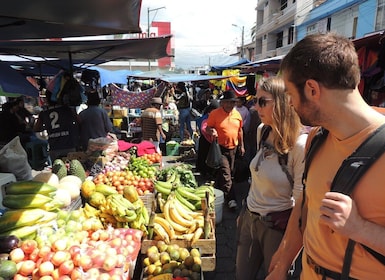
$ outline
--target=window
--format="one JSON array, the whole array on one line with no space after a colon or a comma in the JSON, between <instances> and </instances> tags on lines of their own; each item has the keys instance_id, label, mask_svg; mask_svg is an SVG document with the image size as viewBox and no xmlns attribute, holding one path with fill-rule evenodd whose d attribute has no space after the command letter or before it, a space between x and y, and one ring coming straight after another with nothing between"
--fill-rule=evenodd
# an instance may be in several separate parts
<instances>
[{"instance_id":1,"label":"window","mask_svg":"<svg viewBox=\"0 0 385 280\"><path fill-rule=\"evenodd\" d=\"M289 45L293 43L294 43L294 26L291 26L288 31L288 40L287 44Z\"/></svg>"},{"instance_id":2,"label":"window","mask_svg":"<svg viewBox=\"0 0 385 280\"><path fill-rule=\"evenodd\" d=\"M276 48L279 48L283 46L283 31L278 33L277 33Z\"/></svg>"},{"instance_id":3,"label":"window","mask_svg":"<svg viewBox=\"0 0 385 280\"><path fill-rule=\"evenodd\" d=\"M286 8L287 8L287 0L280 0L281 4L280 10L282 11L283 10Z\"/></svg>"},{"instance_id":4,"label":"window","mask_svg":"<svg viewBox=\"0 0 385 280\"><path fill-rule=\"evenodd\" d=\"M375 30L381 30L385 28L385 0L378 0L377 13L376 17L376 21Z\"/></svg>"}]
</instances>

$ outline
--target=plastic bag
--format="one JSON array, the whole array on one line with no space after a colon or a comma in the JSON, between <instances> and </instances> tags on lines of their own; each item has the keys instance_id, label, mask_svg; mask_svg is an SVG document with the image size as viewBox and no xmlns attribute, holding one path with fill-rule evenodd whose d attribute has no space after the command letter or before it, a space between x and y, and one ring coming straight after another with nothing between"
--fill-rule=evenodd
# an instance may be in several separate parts
<instances>
[{"instance_id":1,"label":"plastic bag","mask_svg":"<svg viewBox=\"0 0 385 280\"><path fill-rule=\"evenodd\" d=\"M0 172L13 173L18 181L27 180L32 180L32 169L30 165L29 165L27 153L21 145L19 136L17 136L4 146L0 151Z\"/></svg>"},{"instance_id":2,"label":"plastic bag","mask_svg":"<svg viewBox=\"0 0 385 280\"><path fill-rule=\"evenodd\" d=\"M222 160L222 155L220 147L217 141L217 139L215 139L211 144L209 149L207 157L205 162L207 166L213 168L213 169L217 169L220 168Z\"/></svg>"}]
</instances>

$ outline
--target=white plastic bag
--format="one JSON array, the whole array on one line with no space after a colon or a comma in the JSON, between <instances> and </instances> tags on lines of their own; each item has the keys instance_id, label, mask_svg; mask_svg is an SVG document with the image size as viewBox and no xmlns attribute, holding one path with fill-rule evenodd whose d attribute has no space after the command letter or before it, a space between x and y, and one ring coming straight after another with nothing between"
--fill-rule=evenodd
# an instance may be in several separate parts
<instances>
[{"instance_id":1,"label":"white plastic bag","mask_svg":"<svg viewBox=\"0 0 385 280\"><path fill-rule=\"evenodd\" d=\"M29 165L27 153L21 145L19 136L17 136L4 146L0 151L0 171L7 173L13 173L15 176L17 181L26 180L31 180L33 176L32 175L32 169L30 165Z\"/></svg>"}]
</instances>

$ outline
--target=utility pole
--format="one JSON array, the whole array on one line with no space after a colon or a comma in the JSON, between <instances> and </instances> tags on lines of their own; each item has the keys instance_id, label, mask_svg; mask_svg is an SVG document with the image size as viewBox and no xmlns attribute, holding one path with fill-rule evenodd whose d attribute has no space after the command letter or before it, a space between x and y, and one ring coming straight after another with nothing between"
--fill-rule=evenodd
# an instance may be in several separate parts
<instances>
[{"instance_id":1,"label":"utility pole","mask_svg":"<svg viewBox=\"0 0 385 280\"><path fill-rule=\"evenodd\" d=\"M150 23L150 12L156 11L162 9L167 8L163 6L163 7L156 8L154 9L150 9L148 6L147 11L147 38L150 38L150 24L152 24L152 20ZM151 62L149 58L148 60L148 69L150 72L151 68Z\"/></svg>"},{"instance_id":2,"label":"utility pole","mask_svg":"<svg viewBox=\"0 0 385 280\"><path fill-rule=\"evenodd\" d=\"M241 27L235 24L232 24L232 26L237 27L241 29L241 43L240 52L240 56L243 60L244 56L244 26Z\"/></svg>"}]
</instances>

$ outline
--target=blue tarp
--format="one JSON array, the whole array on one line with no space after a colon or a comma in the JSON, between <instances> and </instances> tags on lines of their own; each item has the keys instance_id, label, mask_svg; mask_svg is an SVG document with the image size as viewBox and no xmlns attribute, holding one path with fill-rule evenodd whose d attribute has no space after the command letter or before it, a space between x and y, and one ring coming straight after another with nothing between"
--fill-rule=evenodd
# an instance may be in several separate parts
<instances>
[{"instance_id":1,"label":"blue tarp","mask_svg":"<svg viewBox=\"0 0 385 280\"><path fill-rule=\"evenodd\" d=\"M220 71L233 68L233 67L245 64L251 62L247 59L244 58L240 60L231 64L219 66L213 66L211 67L211 71Z\"/></svg>"}]
</instances>

